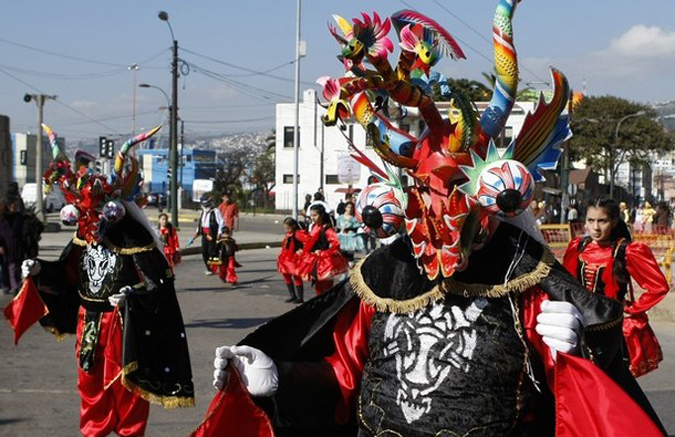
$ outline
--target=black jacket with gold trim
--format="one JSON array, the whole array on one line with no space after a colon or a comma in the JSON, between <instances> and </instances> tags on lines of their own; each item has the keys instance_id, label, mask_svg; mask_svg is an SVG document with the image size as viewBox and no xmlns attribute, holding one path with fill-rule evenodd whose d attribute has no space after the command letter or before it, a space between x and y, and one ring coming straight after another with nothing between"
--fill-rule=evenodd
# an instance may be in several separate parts
<instances>
[{"instance_id":1,"label":"black jacket with gold trim","mask_svg":"<svg viewBox=\"0 0 675 437\"><path fill-rule=\"evenodd\" d=\"M110 227L101 245L93 246L75 236L55 262L40 260L41 269L36 281L40 294L50 313L39 321L43 326L58 336L76 333L79 308L84 306L87 315L114 310L106 298L127 284L134 289L127 295L122 314L122 383L128 388L148 400L162 405L167 408L194 406L194 390L185 329L174 286L173 274L163 254L146 228L127 214L120 222ZM109 258L98 261L87 255L88 251L102 253ZM101 270L97 276L90 272L94 268ZM80 366L85 361L80 356Z\"/></svg>"},{"instance_id":2,"label":"black jacket with gold trim","mask_svg":"<svg viewBox=\"0 0 675 437\"><path fill-rule=\"evenodd\" d=\"M255 399L272 420L278 435L370 435L379 431L369 428L367 405L373 405L374 393L382 399L399 397L396 392L372 393L363 389L376 386L367 378L387 379L387 372L374 373L370 361L364 368L358 405L348 423L336 424L335 408L341 401L341 391L334 371L324 358L336 353L333 335L337 321L345 309L359 301L376 308L369 336L378 328L381 336L390 314L410 314L451 299L456 304L482 298L507 305L510 298L517 305L519 296L535 285L551 299L572 302L585 318L582 353L601 367L659 424L658 419L621 358L622 336L621 332L622 308L611 300L586 292L575 279L568 274L547 249L519 229L502 223L489 242L471 255L467 269L454 275L451 279L430 281L421 271L412 255L409 240L402 238L368 256L352 270L349 280L339 284L330 291L267 323L244 339L241 343L259 348L275 360L279 373L279 388L274 398ZM542 366L531 354L532 369L524 377L524 387L530 394L528 409L515 412L519 423L509 430L517 435L547 435L553 432L554 416L552 396L543 382L540 395L533 386L537 380L545 382ZM371 343L369 361L377 360L377 350L382 343ZM421 435L428 435L424 424L413 429ZM410 407L406 419L420 412ZM439 418L432 415L425 420L433 424ZM385 422L387 415L373 418ZM397 376L392 368L390 378Z\"/></svg>"}]
</instances>

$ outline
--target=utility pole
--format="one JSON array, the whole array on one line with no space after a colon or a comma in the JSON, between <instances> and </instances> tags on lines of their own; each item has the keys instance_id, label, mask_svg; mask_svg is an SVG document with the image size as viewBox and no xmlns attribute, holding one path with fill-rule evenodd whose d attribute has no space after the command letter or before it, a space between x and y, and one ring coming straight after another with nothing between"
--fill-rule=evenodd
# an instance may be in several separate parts
<instances>
[{"instance_id":1,"label":"utility pole","mask_svg":"<svg viewBox=\"0 0 675 437\"><path fill-rule=\"evenodd\" d=\"M42 165L42 146L43 130L42 126L43 122L43 108L46 100L55 100L57 96L53 95L35 94L24 94L24 101L26 102L35 101L38 109L38 124L36 150L36 167L35 171L36 177L36 199L35 208L36 216L44 223L46 223L46 216L43 211L43 200L42 177L43 172Z\"/></svg>"},{"instance_id":2,"label":"utility pole","mask_svg":"<svg viewBox=\"0 0 675 437\"><path fill-rule=\"evenodd\" d=\"M295 85L294 89L295 107L294 140L293 175L292 212L292 217L297 220L298 216L298 188L299 150L299 98L300 64L301 50L300 46L301 26L301 0L297 0L296 36L295 77Z\"/></svg>"},{"instance_id":3,"label":"utility pole","mask_svg":"<svg viewBox=\"0 0 675 437\"><path fill-rule=\"evenodd\" d=\"M170 137L170 164L172 171L170 183L171 183L171 191L170 195L171 199L170 205L171 211L171 219L174 226L179 227L178 216L178 203L177 199L178 191L177 187L178 179L178 170L177 125L178 105L177 101L178 75L178 43L174 38L173 43L172 78L172 94L171 123Z\"/></svg>"},{"instance_id":4,"label":"utility pole","mask_svg":"<svg viewBox=\"0 0 675 437\"><path fill-rule=\"evenodd\" d=\"M568 192L570 164L569 163L569 140L564 144L561 165L561 175L560 179L561 185L561 213L560 224L567 224L567 216L566 211L569 205L569 192ZM573 90L570 89L568 101L568 116L571 120L573 105Z\"/></svg>"}]
</instances>

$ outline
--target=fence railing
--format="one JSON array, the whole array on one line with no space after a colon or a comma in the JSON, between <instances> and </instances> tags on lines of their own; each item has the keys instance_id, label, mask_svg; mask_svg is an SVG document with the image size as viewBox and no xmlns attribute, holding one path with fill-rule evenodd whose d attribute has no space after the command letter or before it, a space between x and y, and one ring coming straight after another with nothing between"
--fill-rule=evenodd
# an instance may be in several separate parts
<instances>
[{"instance_id":1,"label":"fence railing","mask_svg":"<svg viewBox=\"0 0 675 437\"><path fill-rule=\"evenodd\" d=\"M660 265L664 270L665 275L669 282L671 281L671 267L673 250L675 249L675 232L667 226L652 226L651 229L633 233L633 240L644 243L651 249ZM573 223L571 224L550 224L540 225L539 228L545 240L560 261L564 252L571 240L584 234L584 223Z\"/></svg>"}]
</instances>

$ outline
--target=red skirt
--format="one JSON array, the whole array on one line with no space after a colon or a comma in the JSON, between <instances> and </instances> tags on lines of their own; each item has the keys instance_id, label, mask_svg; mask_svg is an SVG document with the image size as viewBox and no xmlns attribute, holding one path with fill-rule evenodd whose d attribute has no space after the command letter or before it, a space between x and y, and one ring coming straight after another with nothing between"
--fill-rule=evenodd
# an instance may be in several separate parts
<instances>
[{"instance_id":1,"label":"red skirt","mask_svg":"<svg viewBox=\"0 0 675 437\"><path fill-rule=\"evenodd\" d=\"M299 255L294 252L282 250L277 260L277 269L279 273L283 274L298 275L297 273L299 260Z\"/></svg>"},{"instance_id":2,"label":"red skirt","mask_svg":"<svg viewBox=\"0 0 675 437\"><path fill-rule=\"evenodd\" d=\"M337 275L347 272L349 268L348 262L338 251L328 255L322 254L317 256L315 253L303 253L299 258L297 273L304 281L325 281Z\"/></svg>"},{"instance_id":3,"label":"red skirt","mask_svg":"<svg viewBox=\"0 0 675 437\"><path fill-rule=\"evenodd\" d=\"M634 377L638 377L655 370L663 359L662 350L655 335L648 322L648 318L646 313L639 313L625 316L623 326L623 332L627 346L630 363L630 370Z\"/></svg>"}]
</instances>

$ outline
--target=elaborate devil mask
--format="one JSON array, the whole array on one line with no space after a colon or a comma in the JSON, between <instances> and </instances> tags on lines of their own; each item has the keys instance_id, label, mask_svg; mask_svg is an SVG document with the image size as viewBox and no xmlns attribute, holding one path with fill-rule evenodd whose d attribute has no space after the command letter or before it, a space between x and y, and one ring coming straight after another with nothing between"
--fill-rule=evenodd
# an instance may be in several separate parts
<instances>
[{"instance_id":1,"label":"elaborate devil mask","mask_svg":"<svg viewBox=\"0 0 675 437\"><path fill-rule=\"evenodd\" d=\"M493 22L496 80L494 93L483 114L479 116L474 104L456 90L451 89L446 78L432 69L442 57L465 59L464 53L452 36L435 21L417 12L406 10L398 12L383 21L375 12L372 17L365 13L351 23L339 16L334 16L342 33L330 25L331 33L343 48L340 57L347 71L341 78L322 77L318 82L323 86L323 96L328 102L324 123L331 126L353 116L367 131L367 141L384 162L384 169L376 164L350 142L352 156L376 174L382 182L375 188L364 190L357 204L357 216L379 236L393 235L403 223L412 241L414 255L430 279L449 277L466 266L472 250L489 238L491 217L500 216L511 217L525 210L533 197L534 182L541 178L537 170L541 164L555 162L560 154L556 147L571 135L565 110L569 91L566 77L552 68L553 97L547 102L541 97L533 112L528 114L519 134L504 152L498 153L493 140L499 137L515 102L518 79L518 68L511 23L516 4L513 0L500 0ZM428 126L418 138L395 127L387 115L394 105L414 108ZM393 23L402 49L394 69L387 59L394 46L388 36ZM443 117L433 99L434 89L451 102L447 117ZM411 184L405 188L390 166L400 167L407 175ZM375 70L365 69L365 59Z\"/></svg>"},{"instance_id":2,"label":"elaborate devil mask","mask_svg":"<svg viewBox=\"0 0 675 437\"><path fill-rule=\"evenodd\" d=\"M53 159L48 170L42 175L48 190L55 182L63 193L68 204L61 211L61 220L68 225L77 225L77 236L89 243L100 243L108 227L122 219L126 212L121 201L132 201L143 207L147 202L145 195L142 191L143 181L137 160L131 157L129 169L125 168L129 150L137 143L144 141L159 131L161 126L156 127L150 131L132 138L125 143L117 154L113 173L108 177L94 173L92 169L82 166L73 170L69 161L55 134L49 126L43 124L43 128L49 137L52 149Z\"/></svg>"}]
</instances>

